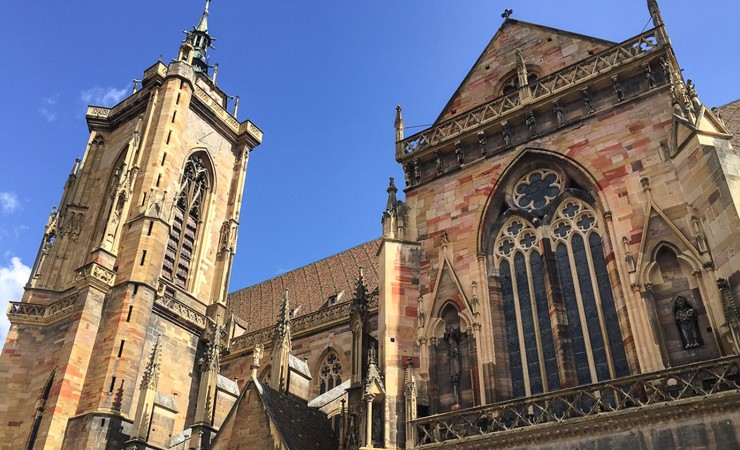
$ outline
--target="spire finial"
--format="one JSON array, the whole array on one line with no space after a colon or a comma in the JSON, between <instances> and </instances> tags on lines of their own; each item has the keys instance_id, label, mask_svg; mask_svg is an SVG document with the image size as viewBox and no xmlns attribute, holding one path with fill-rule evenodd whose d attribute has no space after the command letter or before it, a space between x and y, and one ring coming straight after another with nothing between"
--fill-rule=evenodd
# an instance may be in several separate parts
<instances>
[{"instance_id":1,"label":"spire finial","mask_svg":"<svg viewBox=\"0 0 740 450\"><path fill-rule=\"evenodd\" d=\"M505 10L501 15L501 17L505 19L505 21L506 21L510 20L510 16L513 14L513 10L511 9L505 9Z\"/></svg>"},{"instance_id":2,"label":"spire finial","mask_svg":"<svg viewBox=\"0 0 740 450\"><path fill-rule=\"evenodd\" d=\"M663 26L663 22L659 6L657 0L647 0L647 6L655 27Z\"/></svg>"},{"instance_id":3,"label":"spire finial","mask_svg":"<svg viewBox=\"0 0 740 450\"><path fill-rule=\"evenodd\" d=\"M141 390L152 389L156 389L158 383L160 363L159 359L160 347L159 348L160 340L160 335L158 334L149 360L146 367L140 388Z\"/></svg>"},{"instance_id":4,"label":"spire finial","mask_svg":"<svg viewBox=\"0 0 740 450\"><path fill-rule=\"evenodd\" d=\"M192 57L182 51L179 59L189 61L196 72L205 74L207 77L209 68L206 54L208 47L212 48L211 44L215 39L208 33L208 21L210 0L206 0L205 7L199 22L192 30L186 32L187 36L185 41L191 49Z\"/></svg>"},{"instance_id":5,"label":"spire finial","mask_svg":"<svg viewBox=\"0 0 740 450\"><path fill-rule=\"evenodd\" d=\"M394 127L396 131L396 142L400 141L404 139L404 125L402 113L402 108L399 104L396 107L396 113Z\"/></svg>"},{"instance_id":6,"label":"spire finial","mask_svg":"<svg viewBox=\"0 0 740 450\"><path fill-rule=\"evenodd\" d=\"M206 1L203 13L201 18L196 28L196 30L201 31L207 33L208 31L208 27L207 20L209 13L209 9L210 1L212 0L206 0Z\"/></svg>"}]
</instances>

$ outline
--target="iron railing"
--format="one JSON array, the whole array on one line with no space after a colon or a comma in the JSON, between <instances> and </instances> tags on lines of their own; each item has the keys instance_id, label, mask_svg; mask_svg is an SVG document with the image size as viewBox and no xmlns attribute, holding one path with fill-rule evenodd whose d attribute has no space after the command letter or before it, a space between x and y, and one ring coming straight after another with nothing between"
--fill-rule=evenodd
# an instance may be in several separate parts
<instances>
[{"instance_id":1,"label":"iron railing","mask_svg":"<svg viewBox=\"0 0 740 450\"><path fill-rule=\"evenodd\" d=\"M541 424L562 423L575 419L605 414L696 397L705 397L714 394L733 390L740 391L740 355L727 357L619 379L478 407L421 418L409 422L415 431L416 446L423 446L478 436L491 435L499 432L536 426Z\"/></svg>"}]
</instances>

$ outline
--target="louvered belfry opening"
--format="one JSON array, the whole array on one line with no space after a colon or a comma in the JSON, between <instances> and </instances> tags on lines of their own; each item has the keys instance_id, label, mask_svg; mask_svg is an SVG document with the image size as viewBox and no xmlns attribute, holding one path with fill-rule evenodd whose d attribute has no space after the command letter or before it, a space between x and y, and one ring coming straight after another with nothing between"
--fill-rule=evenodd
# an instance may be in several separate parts
<instances>
[{"instance_id":1,"label":"louvered belfry opening","mask_svg":"<svg viewBox=\"0 0 740 450\"><path fill-rule=\"evenodd\" d=\"M179 287L186 288L194 256L202 218L204 214L205 201L209 188L209 172L201 157L193 155L186 162L178 193L173 208L173 215L169 237L162 270L163 277Z\"/></svg>"}]
</instances>

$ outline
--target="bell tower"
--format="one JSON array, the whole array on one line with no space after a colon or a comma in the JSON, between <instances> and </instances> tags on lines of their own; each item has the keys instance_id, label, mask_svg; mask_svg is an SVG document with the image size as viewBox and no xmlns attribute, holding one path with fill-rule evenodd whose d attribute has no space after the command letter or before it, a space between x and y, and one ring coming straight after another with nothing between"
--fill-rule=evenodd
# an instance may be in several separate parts
<instances>
[{"instance_id":1,"label":"bell tower","mask_svg":"<svg viewBox=\"0 0 740 450\"><path fill-rule=\"evenodd\" d=\"M208 437L220 424L219 408L229 408L218 395L222 385L211 361L217 357L225 337L225 300L236 243L244 182L250 153L262 140L262 131L249 120L240 121L227 109L229 96L217 86L206 54L214 39L208 31L209 0L198 23L187 33L176 60L166 64L160 61L145 70L140 88L113 108L89 106L86 115L90 136L82 159L76 161L63 190L59 206L51 212L23 299L9 307L11 326L0 360L0 449L38 449L169 448L172 437L179 434Z\"/></svg>"}]
</instances>

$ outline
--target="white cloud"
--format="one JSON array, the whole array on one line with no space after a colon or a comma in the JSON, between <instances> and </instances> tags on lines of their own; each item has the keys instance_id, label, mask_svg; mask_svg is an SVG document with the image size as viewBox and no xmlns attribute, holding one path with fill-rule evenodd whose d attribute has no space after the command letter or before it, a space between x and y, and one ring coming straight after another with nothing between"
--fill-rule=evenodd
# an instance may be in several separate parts
<instances>
[{"instance_id":1,"label":"white cloud","mask_svg":"<svg viewBox=\"0 0 740 450\"><path fill-rule=\"evenodd\" d=\"M58 100L59 94L55 94L50 97L46 97L42 99L42 105L39 109L39 111L49 123L54 122L57 116L56 107Z\"/></svg>"},{"instance_id":2,"label":"white cloud","mask_svg":"<svg viewBox=\"0 0 740 450\"><path fill-rule=\"evenodd\" d=\"M0 348L4 345L10 324L7 317L6 313L9 301L19 301L23 294L23 288L30 276L31 268L23 264L20 259L16 257L12 257L8 266L0 266Z\"/></svg>"},{"instance_id":3,"label":"white cloud","mask_svg":"<svg viewBox=\"0 0 740 450\"><path fill-rule=\"evenodd\" d=\"M4 214L9 214L14 212L20 208L20 202L17 196L14 192L0 192L0 211Z\"/></svg>"},{"instance_id":4,"label":"white cloud","mask_svg":"<svg viewBox=\"0 0 740 450\"><path fill-rule=\"evenodd\" d=\"M104 88L96 86L81 93L81 99L84 103L99 106L104 106L108 107L113 106L121 101L125 97L127 90L125 89L117 89L113 87Z\"/></svg>"}]
</instances>

